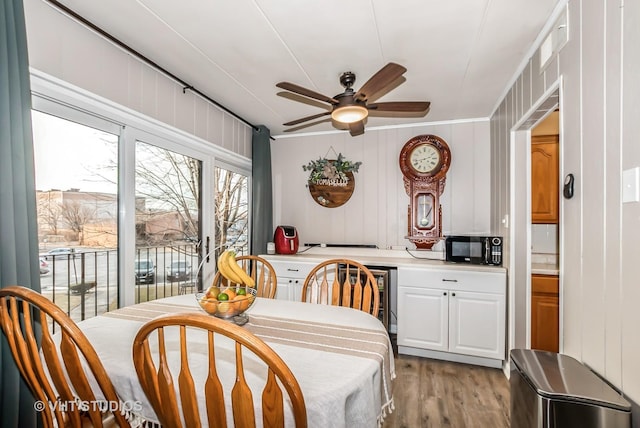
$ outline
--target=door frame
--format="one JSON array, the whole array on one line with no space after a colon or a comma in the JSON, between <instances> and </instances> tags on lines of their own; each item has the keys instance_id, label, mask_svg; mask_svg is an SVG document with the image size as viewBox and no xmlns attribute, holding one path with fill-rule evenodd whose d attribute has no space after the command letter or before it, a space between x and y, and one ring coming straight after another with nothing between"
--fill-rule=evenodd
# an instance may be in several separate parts
<instances>
[{"instance_id":1,"label":"door frame","mask_svg":"<svg viewBox=\"0 0 640 428\"><path fill-rule=\"evenodd\" d=\"M510 204L509 215L511 219L510 234L511 255L509 261L509 349L525 347L530 349L531 321L531 208L531 130L555 110L559 108L559 145L558 149L559 171L559 189L564 176L563 159L563 116L562 112L563 98L563 80L560 76L511 129L510 136ZM558 233L559 278L559 351L563 352L563 294L562 255L564 247L563 233ZM559 200L559 217L558 226L561 231L564 218L562 199ZM521 192L524 187L527 192Z\"/></svg>"}]
</instances>

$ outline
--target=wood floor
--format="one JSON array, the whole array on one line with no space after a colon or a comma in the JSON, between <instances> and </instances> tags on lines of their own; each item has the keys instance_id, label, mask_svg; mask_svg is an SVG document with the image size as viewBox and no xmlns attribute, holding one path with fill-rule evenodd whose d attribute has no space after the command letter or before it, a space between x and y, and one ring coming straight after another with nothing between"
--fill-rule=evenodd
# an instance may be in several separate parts
<instances>
[{"instance_id":1,"label":"wood floor","mask_svg":"<svg viewBox=\"0 0 640 428\"><path fill-rule=\"evenodd\" d=\"M430 427L479 428L492 428L509 427L509 411L510 403L509 382L501 370L403 355L398 355L395 360L396 376L393 387L395 410L384 419L383 428L426 428Z\"/></svg>"}]
</instances>

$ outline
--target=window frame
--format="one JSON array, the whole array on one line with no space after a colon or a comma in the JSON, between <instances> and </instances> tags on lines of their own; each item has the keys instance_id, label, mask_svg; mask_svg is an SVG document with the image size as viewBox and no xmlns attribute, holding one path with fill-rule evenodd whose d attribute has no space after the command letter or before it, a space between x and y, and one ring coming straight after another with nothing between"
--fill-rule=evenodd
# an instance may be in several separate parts
<instances>
[{"instance_id":1,"label":"window frame","mask_svg":"<svg viewBox=\"0 0 640 428\"><path fill-rule=\"evenodd\" d=\"M251 224L252 161L248 158L111 101L39 71L31 68L32 109L118 135L118 272L118 306L123 307L135 303L135 282L131 279L135 277L135 144L137 140L196 158L202 162L201 181L201 213L214 212L214 171L217 166L248 176L249 228ZM202 213L200 233L204 240L209 235L215 242L215 221ZM212 279L215 272L215 260L203 264L203 280L205 284Z\"/></svg>"}]
</instances>

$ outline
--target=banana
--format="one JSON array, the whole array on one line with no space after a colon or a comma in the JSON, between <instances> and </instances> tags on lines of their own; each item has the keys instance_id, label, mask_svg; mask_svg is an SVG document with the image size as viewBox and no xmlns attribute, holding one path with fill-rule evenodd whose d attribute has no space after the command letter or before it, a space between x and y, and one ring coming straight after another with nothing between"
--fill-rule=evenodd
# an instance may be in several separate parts
<instances>
[{"instance_id":1,"label":"banana","mask_svg":"<svg viewBox=\"0 0 640 428\"><path fill-rule=\"evenodd\" d=\"M222 275L230 281L234 283L242 283L242 278L237 275L232 269L230 265L230 257L233 253L227 250L222 253L218 259L218 269Z\"/></svg>"},{"instance_id":2,"label":"banana","mask_svg":"<svg viewBox=\"0 0 640 428\"><path fill-rule=\"evenodd\" d=\"M253 278L247 274L237 262L235 258L235 254L236 253L232 252L228 259L228 263L231 269L241 280L240 284L244 284L250 287L255 287L255 282Z\"/></svg>"}]
</instances>

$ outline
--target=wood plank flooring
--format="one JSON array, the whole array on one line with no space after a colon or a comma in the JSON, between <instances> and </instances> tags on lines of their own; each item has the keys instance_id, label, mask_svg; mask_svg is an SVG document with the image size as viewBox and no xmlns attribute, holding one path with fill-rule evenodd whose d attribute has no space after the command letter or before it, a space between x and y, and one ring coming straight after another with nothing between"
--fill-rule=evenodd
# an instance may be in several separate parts
<instances>
[{"instance_id":1,"label":"wood plank flooring","mask_svg":"<svg viewBox=\"0 0 640 428\"><path fill-rule=\"evenodd\" d=\"M494 428L509 427L509 414L510 400L509 383L502 370L402 355L397 355L395 360L396 376L393 387L395 410L384 419L383 428L437 428L441 427L464 428Z\"/></svg>"}]
</instances>

